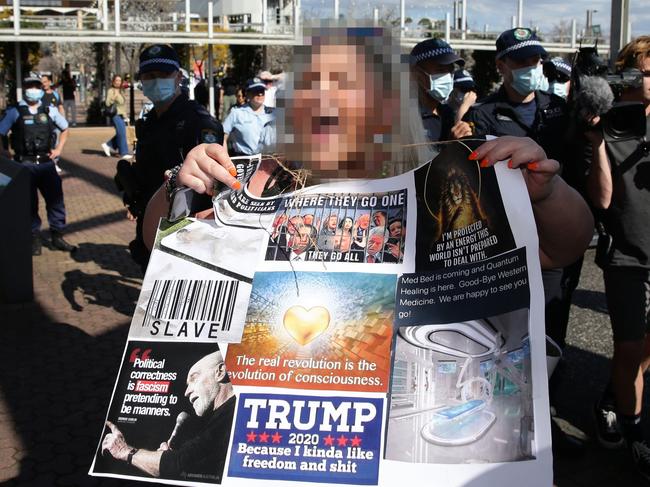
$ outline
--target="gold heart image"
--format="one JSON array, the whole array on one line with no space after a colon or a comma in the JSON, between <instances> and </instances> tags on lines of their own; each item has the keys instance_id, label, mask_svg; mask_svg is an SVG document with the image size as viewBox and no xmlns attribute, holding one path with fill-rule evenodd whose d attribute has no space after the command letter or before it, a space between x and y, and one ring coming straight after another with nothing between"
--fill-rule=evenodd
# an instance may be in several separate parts
<instances>
[{"instance_id":1,"label":"gold heart image","mask_svg":"<svg viewBox=\"0 0 650 487\"><path fill-rule=\"evenodd\" d=\"M292 337L299 345L303 346L309 343L319 336L329 327L330 317L329 311L325 308L320 306L313 307L308 310L301 306L291 306L285 313L283 320L284 327Z\"/></svg>"}]
</instances>

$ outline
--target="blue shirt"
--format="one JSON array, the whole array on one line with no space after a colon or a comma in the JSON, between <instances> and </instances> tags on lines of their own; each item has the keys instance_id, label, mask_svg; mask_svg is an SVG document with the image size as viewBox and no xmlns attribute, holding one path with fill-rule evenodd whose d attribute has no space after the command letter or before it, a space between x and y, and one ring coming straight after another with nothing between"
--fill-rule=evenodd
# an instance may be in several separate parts
<instances>
[{"instance_id":1,"label":"blue shirt","mask_svg":"<svg viewBox=\"0 0 650 487\"><path fill-rule=\"evenodd\" d=\"M17 108L12 106L6 111L4 116L0 121L0 135L4 136L8 134L20 116ZM68 123L64 116L60 113L56 107L49 106L47 109L49 117L53 120L54 124L59 130L63 131L68 128ZM24 106L29 106L24 100L20 100L19 105ZM33 106L36 108L41 106L40 101L38 104Z\"/></svg>"},{"instance_id":2,"label":"blue shirt","mask_svg":"<svg viewBox=\"0 0 650 487\"><path fill-rule=\"evenodd\" d=\"M274 114L265 108L259 112L255 112L249 104L246 104L240 108L233 107L223 124L224 133L229 134L229 139L236 152L251 155L261 153L264 147L273 144L275 140Z\"/></svg>"},{"instance_id":3,"label":"blue shirt","mask_svg":"<svg viewBox=\"0 0 650 487\"><path fill-rule=\"evenodd\" d=\"M518 104L511 103L511 104L521 120L527 127L532 127L534 122L537 109L537 104L535 98L533 100L527 103L516 103Z\"/></svg>"}]
</instances>

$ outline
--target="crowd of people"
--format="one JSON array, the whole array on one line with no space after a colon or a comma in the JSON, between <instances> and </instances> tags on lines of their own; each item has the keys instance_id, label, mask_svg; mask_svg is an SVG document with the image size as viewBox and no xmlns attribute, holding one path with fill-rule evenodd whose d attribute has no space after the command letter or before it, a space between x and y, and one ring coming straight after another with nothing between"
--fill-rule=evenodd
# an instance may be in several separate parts
<instances>
[{"instance_id":1,"label":"crowd of people","mask_svg":"<svg viewBox=\"0 0 650 487\"><path fill-rule=\"evenodd\" d=\"M650 481L650 441L643 436L643 375L650 364L650 234L647 223L650 219L650 147L644 137L634 132L613 135L607 131L606 115L572 110L571 62L550 57L533 30L521 28L507 30L497 38L495 64L503 82L488 97L477 100L477 88L463 58L443 39L424 39L410 51L408 66L400 64L399 47L386 42L383 29L366 29L364 36L353 33L351 28L320 32L317 45L295 51L292 75L286 79L264 72L240 85L229 70L219 86L219 119L211 116L204 104L189 98L182 88L181 64L173 47L165 45L149 46L140 55L139 74L143 92L154 107L137 129L137 148L133 156L126 142L124 120L126 111L121 77L115 76L105 101L116 132L102 147L107 156L115 153L128 162L121 174L129 216L137 221L135 238L130 247L134 259L145 269L150 251L146 236L157 215L166 215L170 201L181 185L209 197L218 183L238 191L242 186L230 157L278 151L286 157L286 166L309 168L313 182L338 178L377 177L388 167L414 167L435 157L439 142L468 137L497 136L471 154L485 168L503 159L524 172L539 236L546 306L546 334L562 348L565 344L572 294L578 284L584 251L594 232L594 215L602 228L599 263L603 270L614 339L611 379L595 409L597 437L605 447L627 447L639 472ZM37 188L45 197L54 247L73 250L62 237L65 226L63 195L54 164L64 147L70 117L74 126L74 90L63 76L63 102L53 90L51 77L25 79L25 99L6 113L0 124L0 135L12 134L13 157L32 171L34 255L40 252ZM275 223L288 232L272 236L278 244L282 239L291 249L291 256L300 257L311 245L349 253L362 244L374 260L402 258L403 248L390 240L396 236L402 242L402 215L377 212L372 215L324 215L319 221L308 216ZM638 72L638 84L627 85L619 95L620 101L637 103L648 133L650 126L650 36L637 37L618 54L616 69ZM248 192L267 197L279 167L267 161L249 183ZM581 447L577 439L565 436L552 420L554 452L578 452ZM194 198L194 211L209 207L209 199ZM283 114L275 110L276 98Z\"/></svg>"}]
</instances>

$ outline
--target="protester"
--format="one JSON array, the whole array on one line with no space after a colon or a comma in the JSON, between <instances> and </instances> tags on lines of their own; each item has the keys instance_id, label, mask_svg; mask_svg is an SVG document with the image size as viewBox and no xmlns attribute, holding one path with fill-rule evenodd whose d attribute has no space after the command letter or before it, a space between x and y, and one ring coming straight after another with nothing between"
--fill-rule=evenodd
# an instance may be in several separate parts
<instances>
[{"instance_id":1,"label":"protester","mask_svg":"<svg viewBox=\"0 0 650 487\"><path fill-rule=\"evenodd\" d=\"M41 222L38 209L38 190L45 200L51 236L51 244L54 249L69 252L77 249L62 237L66 226L66 213L61 179L55 168L54 160L59 157L66 143L68 135L68 124L56 107L45 106L40 102L44 94L41 79L35 76L29 76L23 80L24 98L17 105L8 109L0 122L0 135L5 136L11 131L11 142L15 160L21 163L30 171L32 255L41 255L42 241L40 232ZM0 151L9 157L7 150L3 145L0 137ZM57 140L56 129L61 132Z\"/></svg>"},{"instance_id":2,"label":"protester","mask_svg":"<svg viewBox=\"0 0 650 487\"><path fill-rule=\"evenodd\" d=\"M114 113L111 117L112 122L115 129L115 135L108 141L101 144L102 150L107 157L111 156L113 152L117 153L121 159L131 160L133 157L129 152L128 143L127 141L125 120L127 120L127 113L126 98L123 91L122 78L118 75L114 75L112 81L112 86L108 90L105 102L105 106L109 108L113 107Z\"/></svg>"},{"instance_id":3,"label":"protester","mask_svg":"<svg viewBox=\"0 0 650 487\"><path fill-rule=\"evenodd\" d=\"M399 88L408 85L408 79L402 78L403 69L394 63L395 56L381 29L373 29L374 35L359 36L354 28L317 31L318 44L300 49L294 59L296 66L291 97L286 99L286 120L282 121L282 140L289 136L291 141L282 147L287 159L311 170L313 179L351 177L376 177L385 165L404 157L418 157L417 153L405 151L401 144L412 142L421 131L408 121L409 95ZM547 158L545 153L531 138L503 137L483 144L470 156L488 166L500 160L511 159L511 168L524 169L528 188L540 236L540 260L544 268L560 267L574 261L584 250L593 233L593 221L589 210L583 199L557 176L560 164ZM211 193L214 178L236 190L241 189L241 183L234 177L235 169L225 149L217 144L203 144L191 150L180 168L175 183L187 186L200 193ZM262 165L247 187L251 194L261 195L275 169L272 165ZM165 193L162 189L148 207L152 215L166 213ZM340 79L349 74L351 66L356 69L343 85L326 81ZM411 126L416 130L403 132Z\"/></svg>"},{"instance_id":4,"label":"protester","mask_svg":"<svg viewBox=\"0 0 650 487\"><path fill-rule=\"evenodd\" d=\"M610 382L596 407L597 432L601 443L609 447L620 447L625 442L639 473L650 482L650 443L644 431L646 420L643 415L644 374L650 364L650 234L650 187L647 167L650 163L650 152L646 138L630 132L604 138L602 130L593 130L587 134L592 143L593 153L587 188L592 203L596 208L604 210L603 222L607 232L611 237L611 246L598 261L604 271L605 288L614 341L614 349ZM650 42L650 36L640 36L625 46L619 54L616 63L617 70L638 69L643 75L640 87L628 87L622 92L621 101L642 103L644 107L646 134L650 134Z\"/></svg>"},{"instance_id":5,"label":"protester","mask_svg":"<svg viewBox=\"0 0 650 487\"><path fill-rule=\"evenodd\" d=\"M253 78L247 82L245 91L247 102L243 107L231 109L230 113L226 118L223 125L225 135L224 140L224 146L231 147L230 155L250 155L262 152L266 148L275 142L274 109L265 105L265 97L266 85L258 78Z\"/></svg>"}]
</instances>

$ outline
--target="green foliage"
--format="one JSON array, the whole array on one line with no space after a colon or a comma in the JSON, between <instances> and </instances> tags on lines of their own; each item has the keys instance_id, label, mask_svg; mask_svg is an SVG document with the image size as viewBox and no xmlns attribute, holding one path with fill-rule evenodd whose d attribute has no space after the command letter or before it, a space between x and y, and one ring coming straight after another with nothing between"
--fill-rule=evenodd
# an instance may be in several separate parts
<instances>
[{"instance_id":1,"label":"green foliage","mask_svg":"<svg viewBox=\"0 0 650 487\"><path fill-rule=\"evenodd\" d=\"M263 56L262 46L244 45L230 45L230 49L233 66L234 77L241 82L253 77L259 72L262 66Z\"/></svg>"},{"instance_id":2,"label":"green foliage","mask_svg":"<svg viewBox=\"0 0 650 487\"><path fill-rule=\"evenodd\" d=\"M0 65L5 74L6 83L7 103L10 104L16 103L16 84L15 75L16 71L15 48L15 43L0 43ZM20 42L21 74L21 80L37 65L40 58L40 47L38 43L34 42Z\"/></svg>"}]
</instances>

